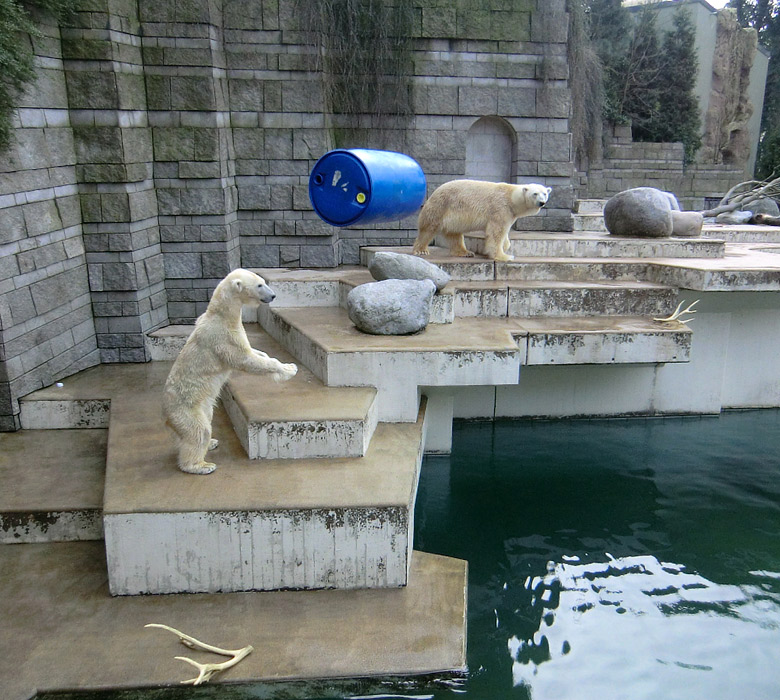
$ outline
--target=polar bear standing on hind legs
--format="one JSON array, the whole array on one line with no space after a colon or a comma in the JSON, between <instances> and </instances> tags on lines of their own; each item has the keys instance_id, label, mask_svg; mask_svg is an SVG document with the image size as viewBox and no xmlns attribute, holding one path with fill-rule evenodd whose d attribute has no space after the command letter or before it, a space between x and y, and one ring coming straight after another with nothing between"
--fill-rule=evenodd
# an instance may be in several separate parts
<instances>
[{"instance_id":1,"label":"polar bear standing on hind legs","mask_svg":"<svg viewBox=\"0 0 780 700\"><path fill-rule=\"evenodd\" d=\"M216 470L216 465L205 460L206 451L217 447L218 441L211 439L213 408L222 387L233 369L258 374L270 373L276 381L286 381L298 373L296 364L285 364L250 346L241 318L242 305L257 305L273 301L275 294L260 276L247 270L237 269L226 276L217 286L206 310L197 320L193 331L174 363L165 384L163 399L163 412L166 422L176 435L179 443L178 466L184 472L196 474L208 474Z\"/></svg>"},{"instance_id":2,"label":"polar bear standing on hind legs","mask_svg":"<svg viewBox=\"0 0 780 700\"><path fill-rule=\"evenodd\" d=\"M441 234L448 240L451 256L474 256L464 245L464 234L474 231L485 231L485 253L488 258L499 261L513 260L509 254L509 231L518 218L536 214L547 202L552 188L537 184L518 185L474 180L455 180L443 184L433 192L423 207L419 216L418 235L414 243L413 253L417 255L428 255L428 246L435 236Z\"/></svg>"}]
</instances>

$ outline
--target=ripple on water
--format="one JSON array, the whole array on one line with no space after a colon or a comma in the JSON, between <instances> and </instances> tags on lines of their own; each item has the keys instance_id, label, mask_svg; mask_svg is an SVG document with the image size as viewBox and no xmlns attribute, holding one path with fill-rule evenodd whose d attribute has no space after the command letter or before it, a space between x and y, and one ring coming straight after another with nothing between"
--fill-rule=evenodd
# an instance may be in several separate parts
<instances>
[{"instance_id":1,"label":"ripple on water","mask_svg":"<svg viewBox=\"0 0 780 700\"><path fill-rule=\"evenodd\" d=\"M630 556L615 559L607 555L606 560L579 564L577 556L548 566L548 575L525 581L536 600L545 601L538 631L529 639L508 638L507 646L512 662L513 685L526 687L534 700L570 698L574 688L578 698L708 698L775 698L780 687L780 668L777 662L780 649L780 595L761 583L780 579L778 572L754 571L755 585L720 585L673 563L663 562L652 556Z\"/></svg>"}]
</instances>

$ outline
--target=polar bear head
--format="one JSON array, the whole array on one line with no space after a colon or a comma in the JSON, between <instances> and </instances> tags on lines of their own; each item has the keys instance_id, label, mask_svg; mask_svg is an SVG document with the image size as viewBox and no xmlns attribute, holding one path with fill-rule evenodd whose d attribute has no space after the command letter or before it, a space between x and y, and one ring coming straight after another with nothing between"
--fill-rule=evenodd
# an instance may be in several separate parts
<instances>
[{"instance_id":1,"label":"polar bear head","mask_svg":"<svg viewBox=\"0 0 780 700\"><path fill-rule=\"evenodd\" d=\"M525 184L516 186L512 195L512 201L515 212L520 216L532 215L538 213L540 209L544 207L552 190L550 188L540 184Z\"/></svg>"},{"instance_id":2,"label":"polar bear head","mask_svg":"<svg viewBox=\"0 0 780 700\"><path fill-rule=\"evenodd\" d=\"M262 303L269 303L275 299L276 295L263 278L251 271L239 268L228 274L219 284L214 292L214 296L229 296L239 299L243 304L256 306Z\"/></svg>"}]
</instances>

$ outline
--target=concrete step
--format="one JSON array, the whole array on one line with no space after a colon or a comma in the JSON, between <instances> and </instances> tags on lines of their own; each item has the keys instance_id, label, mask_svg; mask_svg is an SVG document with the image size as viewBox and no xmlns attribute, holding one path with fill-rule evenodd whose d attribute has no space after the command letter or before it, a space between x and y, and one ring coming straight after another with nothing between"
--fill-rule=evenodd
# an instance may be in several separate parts
<instances>
[{"instance_id":1,"label":"concrete step","mask_svg":"<svg viewBox=\"0 0 780 700\"><path fill-rule=\"evenodd\" d=\"M575 201L574 214L589 215L602 215L604 206L608 200L606 199L579 199Z\"/></svg>"},{"instance_id":2,"label":"concrete step","mask_svg":"<svg viewBox=\"0 0 780 700\"><path fill-rule=\"evenodd\" d=\"M306 367L299 367L299 373L289 382L277 383L266 377L235 373L223 390L222 399L240 441L250 459L289 459L338 456L355 457L364 455L377 423L376 391L372 388L326 388ZM139 389L160 392L172 363L160 361L147 369L139 369L139 365L124 365L120 367L99 366L73 376L54 386L30 394L20 402L22 427L29 429L107 427L111 397L120 391L123 379L130 384L140 382ZM192 326L174 326L152 333L157 358L174 358L191 332ZM256 325L247 324L247 331L251 344L286 362L297 360Z\"/></svg>"},{"instance_id":3,"label":"concrete step","mask_svg":"<svg viewBox=\"0 0 780 700\"><path fill-rule=\"evenodd\" d=\"M666 323L633 316L570 318L457 318L449 325L430 325L421 333L410 336L371 336L358 331L340 307L322 307L315 316L309 309L261 307L259 319L264 328L303 361L326 384L335 386L374 385L379 393L380 420L405 421L415 420L410 411L420 387L509 385L517 383L523 365L642 363L687 362L690 356L691 330L679 322Z\"/></svg>"},{"instance_id":4,"label":"concrete step","mask_svg":"<svg viewBox=\"0 0 780 700\"><path fill-rule=\"evenodd\" d=\"M613 236L605 232L584 232L577 234L540 234L515 232L510 234L510 254L520 258L628 258L635 259L658 258L723 258L726 244L721 240L706 238L686 239L682 238L644 239ZM480 255L484 254L484 236L480 234L471 234L466 238L468 247Z\"/></svg>"},{"instance_id":5,"label":"concrete step","mask_svg":"<svg viewBox=\"0 0 780 700\"><path fill-rule=\"evenodd\" d=\"M0 638L0 675L3 700L27 700L39 692L69 691L68 697L90 697L110 687L117 695L138 697L145 694L137 689L168 688L160 693L174 693L182 680L195 676L194 670L174 657L185 656L209 663L226 659L188 650L168 631L143 628L146 623L167 623L205 642L232 649L251 644L256 651L208 684L214 697L251 697L246 685L295 679L375 677L384 680L384 692L404 692L404 683L428 674L455 681L466 671L466 562L415 551L408 586L393 590L252 592L231 594L112 597L107 592L105 560L102 542L0 546L0 616L4 630ZM206 697L194 690L182 693L182 697ZM286 691L276 683L270 693ZM398 687L387 680L395 676Z\"/></svg>"},{"instance_id":6,"label":"concrete step","mask_svg":"<svg viewBox=\"0 0 780 700\"><path fill-rule=\"evenodd\" d=\"M292 459L322 457L357 457L365 454L377 423L376 391L372 388L337 388L324 386L306 367L299 365L299 373L289 382L278 383L267 377L235 373L223 389L222 400L239 438L250 459ZM192 326L174 326L150 334L156 341L158 357L175 357L192 330ZM246 324L247 333L251 344L283 362L297 362L295 358L255 324Z\"/></svg>"},{"instance_id":7,"label":"concrete step","mask_svg":"<svg viewBox=\"0 0 780 700\"><path fill-rule=\"evenodd\" d=\"M607 228L601 213L595 214L575 214L573 216L573 234L593 232L602 233L607 233Z\"/></svg>"},{"instance_id":8,"label":"concrete step","mask_svg":"<svg viewBox=\"0 0 780 700\"><path fill-rule=\"evenodd\" d=\"M594 316L634 316L665 317L673 311L677 302L677 290L671 287L647 282L615 282L499 281L493 282L452 282L455 301L454 312L457 317L484 317L493 316L530 317L543 316L552 318Z\"/></svg>"},{"instance_id":9,"label":"concrete step","mask_svg":"<svg viewBox=\"0 0 780 700\"><path fill-rule=\"evenodd\" d=\"M116 595L292 589L397 587L407 585L412 546L413 510L423 446L424 411L410 424L379 424L366 457L249 461L223 410L214 411L214 433L221 445L209 455L219 468L207 477L187 475L176 469L176 448L159 419L160 393L122 396L112 401L104 503L104 527L110 589Z\"/></svg>"},{"instance_id":10,"label":"concrete step","mask_svg":"<svg viewBox=\"0 0 780 700\"><path fill-rule=\"evenodd\" d=\"M657 322L650 319L638 317L594 317L590 318L532 318L523 320L526 366L636 364L679 363L690 361L692 331L680 322Z\"/></svg>"},{"instance_id":11,"label":"concrete step","mask_svg":"<svg viewBox=\"0 0 780 700\"><path fill-rule=\"evenodd\" d=\"M107 434L107 430L58 430L38 431L22 430L15 433L0 433L0 544L98 540L103 538L102 510Z\"/></svg>"}]
</instances>

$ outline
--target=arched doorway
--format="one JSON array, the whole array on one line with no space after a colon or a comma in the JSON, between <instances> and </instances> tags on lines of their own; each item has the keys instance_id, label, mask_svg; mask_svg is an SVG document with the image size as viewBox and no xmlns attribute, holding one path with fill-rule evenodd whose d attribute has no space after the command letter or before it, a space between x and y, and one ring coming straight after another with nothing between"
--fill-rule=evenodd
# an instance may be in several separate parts
<instances>
[{"instance_id":1,"label":"arched doorway","mask_svg":"<svg viewBox=\"0 0 780 700\"><path fill-rule=\"evenodd\" d=\"M486 116L477 120L470 128L467 135L465 177L478 180L511 182L514 144L515 142L513 130L505 120L494 116Z\"/></svg>"}]
</instances>

